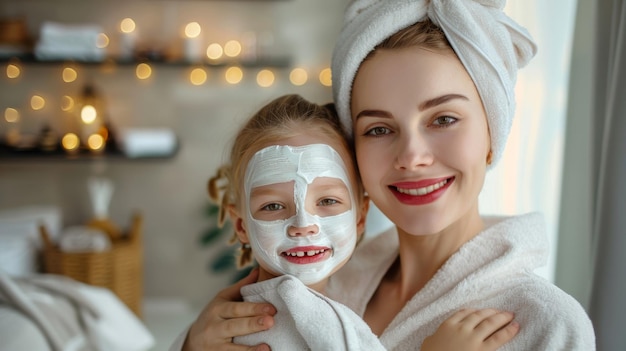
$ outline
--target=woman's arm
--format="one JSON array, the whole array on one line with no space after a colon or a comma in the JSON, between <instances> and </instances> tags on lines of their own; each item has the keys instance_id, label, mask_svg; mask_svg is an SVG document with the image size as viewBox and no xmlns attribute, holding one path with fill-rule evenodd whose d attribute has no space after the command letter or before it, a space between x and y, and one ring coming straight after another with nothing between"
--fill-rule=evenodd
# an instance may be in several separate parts
<instances>
[{"instance_id":1,"label":"woman's arm","mask_svg":"<svg viewBox=\"0 0 626 351\"><path fill-rule=\"evenodd\" d=\"M191 326L184 343L182 351L196 351L213 350L218 351L271 350L267 345L259 345L255 347L236 345L232 343L232 337L250 334L271 328L274 323L273 316L277 310L270 304L243 302L240 290L242 286L256 282L259 270L255 269L245 278L218 293L214 299L206 306Z\"/></svg>"},{"instance_id":2,"label":"woman's arm","mask_svg":"<svg viewBox=\"0 0 626 351\"><path fill-rule=\"evenodd\" d=\"M465 309L457 312L448 319L442 323L435 333L425 339L420 351L453 350L478 351L491 351L495 350L509 341L519 332L519 324L513 320L514 316L511 312L503 312L492 309L485 309L479 310Z\"/></svg>"}]
</instances>

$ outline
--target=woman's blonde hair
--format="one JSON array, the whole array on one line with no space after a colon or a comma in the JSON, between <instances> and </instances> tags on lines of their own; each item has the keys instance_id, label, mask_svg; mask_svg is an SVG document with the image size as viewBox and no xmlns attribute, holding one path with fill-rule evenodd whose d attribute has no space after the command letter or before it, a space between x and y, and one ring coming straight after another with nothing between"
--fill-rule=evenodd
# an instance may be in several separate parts
<instances>
[{"instance_id":1,"label":"woman's blonde hair","mask_svg":"<svg viewBox=\"0 0 626 351\"><path fill-rule=\"evenodd\" d=\"M308 101L298 95L293 94L280 97L272 101L260 109L239 131L232 146L228 162L219 168L214 176L210 178L208 185L209 196L220 207L218 225L222 226L226 218L226 212L229 205L233 205L238 211L242 211L244 175L248 162L256 152L265 147L275 144L280 141L294 136L315 131L325 134L338 141L351 153L352 163L356 166L353 150L340 124L339 120L332 104L320 105ZM248 245L242 245L241 253L237 263L241 268L251 262L251 251ZM354 173L357 178L357 187L356 192L357 202L361 204L363 197L363 189L357 172ZM237 237L233 237L232 242L237 242Z\"/></svg>"},{"instance_id":2,"label":"woman's blonde hair","mask_svg":"<svg viewBox=\"0 0 626 351\"><path fill-rule=\"evenodd\" d=\"M440 51L453 50L451 45L441 28L435 24L428 18L403 29L392 35L376 46L368 55L365 60L369 58L379 49L401 49L411 47L420 47L429 50Z\"/></svg>"}]
</instances>

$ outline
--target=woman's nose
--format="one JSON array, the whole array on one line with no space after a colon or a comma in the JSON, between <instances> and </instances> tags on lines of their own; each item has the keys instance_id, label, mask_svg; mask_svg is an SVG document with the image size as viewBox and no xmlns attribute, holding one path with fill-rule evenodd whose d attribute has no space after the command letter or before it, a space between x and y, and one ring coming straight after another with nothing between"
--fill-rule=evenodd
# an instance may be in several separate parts
<instances>
[{"instance_id":1,"label":"woman's nose","mask_svg":"<svg viewBox=\"0 0 626 351\"><path fill-rule=\"evenodd\" d=\"M396 151L395 168L399 170L411 170L420 167L431 165L434 160L434 156L426 139L417 133L411 135L403 136L396 146Z\"/></svg>"},{"instance_id":2,"label":"woman's nose","mask_svg":"<svg viewBox=\"0 0 626 351\"><path fill-rule=\"evenodd\" d=\"M319 229L317 225L313 224L314 225L309 225L304 227L290 226L288 229L288 235L291 237L305 236L314 235L318 233Z\"/></svg>"}]
</instances>

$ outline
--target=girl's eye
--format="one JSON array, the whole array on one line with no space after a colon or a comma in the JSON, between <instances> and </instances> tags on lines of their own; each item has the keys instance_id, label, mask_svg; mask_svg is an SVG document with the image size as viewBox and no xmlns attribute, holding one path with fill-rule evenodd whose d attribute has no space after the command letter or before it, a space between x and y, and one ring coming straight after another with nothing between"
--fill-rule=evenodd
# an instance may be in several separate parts
<instances>
[{"instance_id":1,"label":"girl's eye","mask_svg":"<svg viewBox=\"0 0 626 351\"><path fill-rule=\"evenodd\" d=\"M388 134L391 132L388 128L380 126L379 127L375 127L367 131L366 131L365 135L370 135L375 136Z\"/></svg>"},{"instance_id":2,"label":"girl's eye","mask_svg":"<svg viewBox=\"0 0 626 351\"><path fill-rule=\"evenodd\" d=\"M285 208L281 205L277 203L271 203L267 205L266 205L261 208L261 210L266 211L277 211Z\"/></svg>"},{"instance_id":3,"label":"girl's eye","mask_svg":"<svg viewBox=\"0 0 626 351\"><path fill-rule=\"evenodd\" d=\"M449 116L441 116L437 118L436 118L433 123L435 126L442 127L446 127L453 124L457 122L457 118L456 118Z\"/></svg>"},{"instance_id":4,"label":"girl's eye","mask_svg":"<svg viewBox=\"0 0 626 351\"><path fill-rule=\"evenodd\" d=\"M328 199L322 199L319 203L320 206L330 206L338 203L338 201L334 199L326 198Z\"/></svg>"}]
</instances>

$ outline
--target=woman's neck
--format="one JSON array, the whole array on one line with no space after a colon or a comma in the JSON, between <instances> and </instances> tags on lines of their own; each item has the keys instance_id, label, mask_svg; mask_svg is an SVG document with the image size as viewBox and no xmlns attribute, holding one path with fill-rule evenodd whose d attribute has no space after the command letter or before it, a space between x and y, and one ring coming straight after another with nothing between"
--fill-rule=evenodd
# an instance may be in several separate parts
<instances>
[{"instance_id":1,"label":"woman's neck","mask_svg":"<svg viewBox=\"0 0 626 351\"><path fill-rule=\"evenodd\" d=\"M470 240L483 230L484 225L476 207L465 216L438 233L427 235L411 235L398 228L399 242L399 258L392 268L393 272L389 272L388 278L392 279L397 288L398 297L407 301L425 286L452 255L458 251L461 246Z\"/></svg>"}]
</instances>

